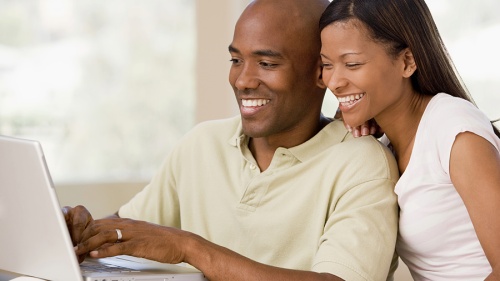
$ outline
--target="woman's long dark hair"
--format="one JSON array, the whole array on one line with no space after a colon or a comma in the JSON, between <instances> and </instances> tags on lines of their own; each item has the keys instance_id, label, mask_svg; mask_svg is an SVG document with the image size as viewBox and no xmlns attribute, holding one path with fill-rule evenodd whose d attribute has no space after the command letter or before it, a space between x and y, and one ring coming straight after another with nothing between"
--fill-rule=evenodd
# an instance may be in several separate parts
<instances>
[{"instance_id":1,"label":"woman's long dark hair","mask_svg":"<svg viewBox=\"0 0 500 281\"><path fill-rule=\"evenodd\" d=\"M416 71L411 77L411 81L414 88L420 94L433 96L442 92L464 99L475 104L462 81L448 53L429 10L424 0L333 0L323 13L320 22L320 30L333 23L356 19L364 23L370 32L373 40L389 45L389 54L396 55L407 47L412 51L417 67ZM495 134L500 138L500 131L492 124Z\"/></svg>"}]
</instances>

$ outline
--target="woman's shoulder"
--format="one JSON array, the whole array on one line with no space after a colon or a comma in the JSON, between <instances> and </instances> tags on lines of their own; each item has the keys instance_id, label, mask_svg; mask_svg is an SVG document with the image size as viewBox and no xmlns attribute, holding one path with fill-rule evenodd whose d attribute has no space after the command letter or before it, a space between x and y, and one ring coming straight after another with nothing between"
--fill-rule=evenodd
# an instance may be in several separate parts
<instances>
[{"instance_id":1,"label":"woman's shoulder","mask_svg":"<svg viewBox=\"0 0 500 281\"><path fill-rule=\"evenodd\" d=\"M469 111L475 112L476 111L480 111L473 103L467 100L444 93L439 93L433 97L429 103L428 108L433 113L448 113L463 112L465 113Z\"/></svg>"},{"instance_id":2,"label":"woman's shoulder","mask_svg":"<svg viewBox=\"0 0 500 281\"><path fill-rule=\"evenodd\" d=\"M432 98L427 107L422 118L422 125L429 127L433 127L440 130L456 127L470 127L483 126L490 127L491 125L487 116L472 103L464 99L443 93L439 93Z\"/></svg>"},{"instance_id":3,"label":"woman's shoulder","mask_svg":"<svg viewBox=\"0 0 500 281\"><path fill-rule=\"evenodd\" d=\"M428 105L420 122L417 134L418 143L426 152L434 148L438 150L443 168L447 171L450 152L457 135L464 132L471 132L484 138L493 144L498 144L499 140L495 135L490 121L487 116L472 103L464 99L445 94L438 94L432 98Z\"/></svg>"}]
</instances>

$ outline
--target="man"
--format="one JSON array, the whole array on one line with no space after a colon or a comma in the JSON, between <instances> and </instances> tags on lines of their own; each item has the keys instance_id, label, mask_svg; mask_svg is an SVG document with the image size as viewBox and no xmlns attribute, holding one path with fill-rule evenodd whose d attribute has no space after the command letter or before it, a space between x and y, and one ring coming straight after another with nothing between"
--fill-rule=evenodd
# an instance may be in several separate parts
<instances>
[{"instance_id":1,"label":"man","mask_svg":"<svg viewBox=\"0 0 500 281\"><path fill-rule=\"evenodd\" d=\"M229 76L240 110L240 117L202 123L185 136L167 158L159 172L147 187L119 210L117 218L94 221L83 207L64 209L77 254L98 257L127 254L169 263L187 262L202 271L209 280L386 280L393 255L397 229L397 206L393 188L397 178L397 167L389 152L372 137L354 139L345 129L341 121L332 121L322 116L320 109L326 88L321 79L320 46L318 23L320 15L329 2L325 0L256 0L247 7L236 24L233 40L229 47L232 63Z\"/></svg>"}]
</instances>

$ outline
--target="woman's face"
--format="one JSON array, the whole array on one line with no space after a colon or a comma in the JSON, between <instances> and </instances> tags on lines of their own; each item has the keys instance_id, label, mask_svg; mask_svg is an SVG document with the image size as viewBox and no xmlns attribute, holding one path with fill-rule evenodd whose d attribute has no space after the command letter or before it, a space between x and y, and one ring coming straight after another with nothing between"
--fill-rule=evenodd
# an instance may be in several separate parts
<instances>
[{"instance_id":1,"label":"woman's face","mask_svg":"<svg viewBox=\"0 0 500 281\"><path fill-rule=\"evenodd\" d=\"M321 54L323 65L323 81L338 99L340 108L345 122L352 127L358 126L369 120L387 112L391 108L402 102L404 94L411 90L411 83L408 79L414 71L407 67L406 51L402 51L400 55L394 56L388 54L386 45L375 41L369 37L369 33L364 24L356 20L352 20L345 22L336 22L324 28L321 34L322 45Z\"/></svg>"}]
</instances>

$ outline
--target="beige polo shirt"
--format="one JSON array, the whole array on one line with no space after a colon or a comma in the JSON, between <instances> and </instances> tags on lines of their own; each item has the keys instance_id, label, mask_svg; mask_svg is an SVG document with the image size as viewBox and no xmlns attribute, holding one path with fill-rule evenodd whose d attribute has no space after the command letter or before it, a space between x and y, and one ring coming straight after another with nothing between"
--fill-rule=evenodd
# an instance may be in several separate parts
<instances>
[{"instance_id":1,"label":"beige polo shirt","mask_svg":"<svg viewBox=\"0 0 500 281\"><path fill-rule=\"evenodd\" d=\"M289 149L278 148L268 169L261 173L248 147L248 137L242 135L240 117L230 119L206 122L199 125L186 135L168 156L160 169L149 185L118 211L120 216L181 228L192 232L259 262L285 268L332 273L346 280L385 280L393 257L397 230L397 203L393 189L398 177L397 165L388 150L372 137L352 138L340 121L333 121L306 143Z\"/></svg>"}]
</instances>

